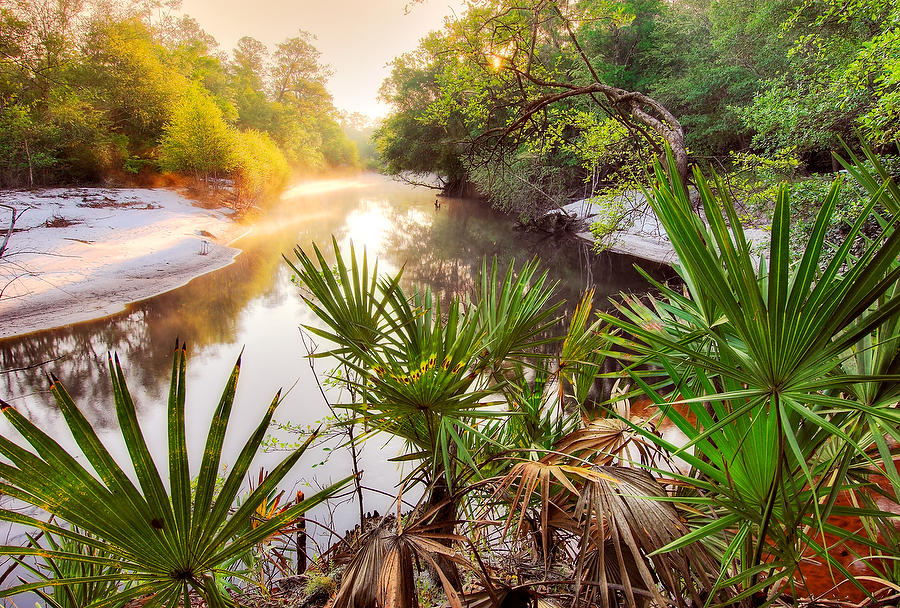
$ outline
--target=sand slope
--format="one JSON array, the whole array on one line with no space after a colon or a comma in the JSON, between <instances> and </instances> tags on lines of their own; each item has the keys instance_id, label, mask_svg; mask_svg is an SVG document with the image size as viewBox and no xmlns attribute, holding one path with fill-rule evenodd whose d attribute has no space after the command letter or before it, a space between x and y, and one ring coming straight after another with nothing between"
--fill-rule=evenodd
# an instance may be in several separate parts
<instances>
[{"instance_id":1,"label":"sand slope","mask_svg":"<svg viewBox=\"0 0 900 608\"><path fill-rule=\"evenodd\" d=\"M6 253L0 261L0 338L102 317L122 311L126 304L179 287L195 277L228 265L240 251L227 245L246 229L231 220L225 210L203 209L176 192L159 189L59 188L29 191L0 191L0 203L25 211L17 222ZM0 239L5 235L10 219L9 209L0 207Z\"/></svg>"}]
</instances>

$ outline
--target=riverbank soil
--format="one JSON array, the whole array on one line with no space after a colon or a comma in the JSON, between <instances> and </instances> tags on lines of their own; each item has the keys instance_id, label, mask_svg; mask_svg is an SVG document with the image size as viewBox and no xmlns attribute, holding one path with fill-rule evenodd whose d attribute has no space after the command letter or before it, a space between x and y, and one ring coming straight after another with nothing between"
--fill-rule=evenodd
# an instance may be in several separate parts
<instances>
[{"instance_id":1,"label":"riverbank soil","mask_svg":"<svg viewBox=\"0 0 900 608\"><path fill-rule=\"evenodd\" d=\"M0 244L9 230L12 208L18 216L0 263L0 339L119 313L127 304L174 289L201 275L229 265L241 251L228 245L247 229L231 220L231 210L203 208L176 192L165 189L55 188L34 191L0 191Z\"/></svg>"}]
</instances>

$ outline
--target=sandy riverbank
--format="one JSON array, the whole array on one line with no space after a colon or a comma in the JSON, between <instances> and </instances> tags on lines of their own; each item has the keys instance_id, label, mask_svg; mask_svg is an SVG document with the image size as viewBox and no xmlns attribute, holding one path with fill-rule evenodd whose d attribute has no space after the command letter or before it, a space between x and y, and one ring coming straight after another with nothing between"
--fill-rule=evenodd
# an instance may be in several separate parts
<instances>
[{"instance_id":1,"label":"sandy riverbank","mask_svg":"<svg viewBox=\"0 0 900 608\"><path fill-rule=\"evenodd\" d=\"M231 220L227 209L207 209L169 189L57 188L29 191L0 191L0 203L24 210L0 262L0 339L120 313L129 304L179 287L196 277L231 264L241 250L228 246L247 229ZM6 233L10 219L9 210L0 206L0 242Z\"/></svg>"}]
</instances>

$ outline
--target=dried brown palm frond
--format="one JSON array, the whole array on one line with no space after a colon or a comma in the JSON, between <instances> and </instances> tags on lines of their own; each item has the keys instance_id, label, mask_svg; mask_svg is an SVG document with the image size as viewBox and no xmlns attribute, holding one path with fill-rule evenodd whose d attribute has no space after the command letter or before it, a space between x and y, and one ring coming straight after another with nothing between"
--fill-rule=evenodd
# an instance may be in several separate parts
<instances>
[{"instance_id":1,"label":"dried brown palm frond","mask_svg":"<svg viewBox=\"0 0 900 608\"><path fill-rule=\"evenodd\" d=\"M379 526L369 534L344 573L340 588L334 600L333 608L419 608L415 583L415 564L424 564L439 577L451 608L464 608L458 591L445 573L441 563L449 563L481 573L479 569L452 548L454 543L467 545L474 550L467 538L459 535L436 532L435 529L444 528L447 522L425 524L431 515L427 514L417 518L415 522L405 527L400 519L385 518Z\"/></svg>"},{"instance_id":2,"label":"dried brown palm frond","mask_svg":"<svg viewBox=\"0 0 900 608\"><path fill-rule=\"evenodd\" d=\"M664 488L645 470L621 466L594 466L584 461L579 464L565 464L566 454L556 452L539 461L519 461L498 483L495 496L506 496L509 508L504 534L513 528L518 536L527 527L526 522L538 527L546 570L554 533L567 533L580 541L576 566L576 594L607 607L613 605L640 606L651 600L661 606L665 603L658 590L660 585L681 603L686 596L701 604L699 590L712 589L718 565L702 545L692 544L675 551L654 555L655 551L683 537L689 530L671 503ZM585 437L574 437L564 446L577 452L592 443L589 435ZM539 517L528 517L527 512L533 508L536 496ZM594 437L595 444L604 441Z\"/></svg>"},{"instance_id":3,"label":"dried brown palm frond","mask_svg":"<svg viewBox=\"0 0 900 608\"><path fill-rule=\"evenodd\" d=\"M703 605L702 591L712 589L719 565L701 544L693 543L671 552L654 554L658 550L690 532L670 502L664 488L646 471L636 468L604 466L596 468L600 475L583 485L572 514L582 530L579 558L576 565L577 593L592 602L598 595L603 608L613 605L642 606L652 599L658 606L666 603L658 591L660 584L678 604L683 607L688 596L697 605Z\"/></svg>"},{"instance_id":4,"label":"dried brown palm frond","mask_svg":"<svg viewBox=\"0 0 900 608\"><path fill-rule=\"evenodd\" d=\"M629 462L631 458L630 448L634 450L644 464L653 462L655 447L633 431L636 421L629 422L621 419L605 418L592 420L588 425L569 434L559 440L552 451L539 460L522 460L513 465L509 472L498 479L494 496L508 501L509 511L503 533L507 533L518 515L515 533L520 536L535 494L539 497L536 519L540 519L541 553L547 561L552 528L561 528L578 534L580 530L571 515L560 509L556 502L567 501L581 493L580 486L604 475L589 465L607 465L613 462Z\"/></svg>"},{"instance_id":5,"label":"dried brown palm frond","mask_svg":"<svg viewBox=\"0 0 900 608\"><path fill-rule=\"evenodd\" d=\"M551 523L551 517L557 510L554 505L566 493L576 496L580 493L577 486L589 481L602 474L588 467L571 465L558 462L558 456L551 454L540 460L534 461L529 460L517 462L506 475L500 478L494 496L501 497L513 493L513 487L518 486L509 504L509 513L503 531L504 535L509 531L518 512L518 519L515 529L516 536L521 536L532 498L537 492L539 497L539 524L541 540L541 553L544 557L545 568L549 557L550 537L556 518Z\"/></svg>"},{"instance_id":6,"label":"dried brown palm frond","mask_svg":"<svg viewBox=\"0 0 900 608\"><path fill-rule=\"evenodd\" d=\"M659 449L633 429L644 421L636 418L629 421L621 418L598 418L590 421L583 427L561 438L554 447L557 452L577 457L596 465L606 465L616 461L623 463L639 458L642 464L649 465L654 462Z\"/></svg>"},{"instance_id":7,"label":"dried brown palm frond","mask_svg":"<svg viewBox=\"0 0 900 608\"><path fill-rule=\"evenodd\" d=\"M466 593L462 597L464 608L494 608L498 607L505 608L559 608L557 604L544 597L535 587L546 584L543 581L513 586L500 582L495 582L492 588L483 587L478 590Z\"/></svg>"}]
</instances>

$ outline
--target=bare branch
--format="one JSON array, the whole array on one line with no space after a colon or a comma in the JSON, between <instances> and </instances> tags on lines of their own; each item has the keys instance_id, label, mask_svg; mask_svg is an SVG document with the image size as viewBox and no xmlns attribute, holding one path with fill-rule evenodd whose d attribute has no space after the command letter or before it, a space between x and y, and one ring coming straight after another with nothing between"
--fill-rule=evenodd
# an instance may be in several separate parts
<instances>
[{"instance_id":1,"label":"bare branch","mask_svg":"<svg viewBox=\"0 0 900 608\"><path fill-rule=\"evenodd\" d=\"M11 214L10 223L5 235L4 235L2 243L0 243L0 258L2 258L7 249L10 238L14 230L16 223L26 211L33 207L27 207L21 211L18 211L17 208L11 205L0 203L0 206L9 210Z\"/></svg>"}]
</instances>

